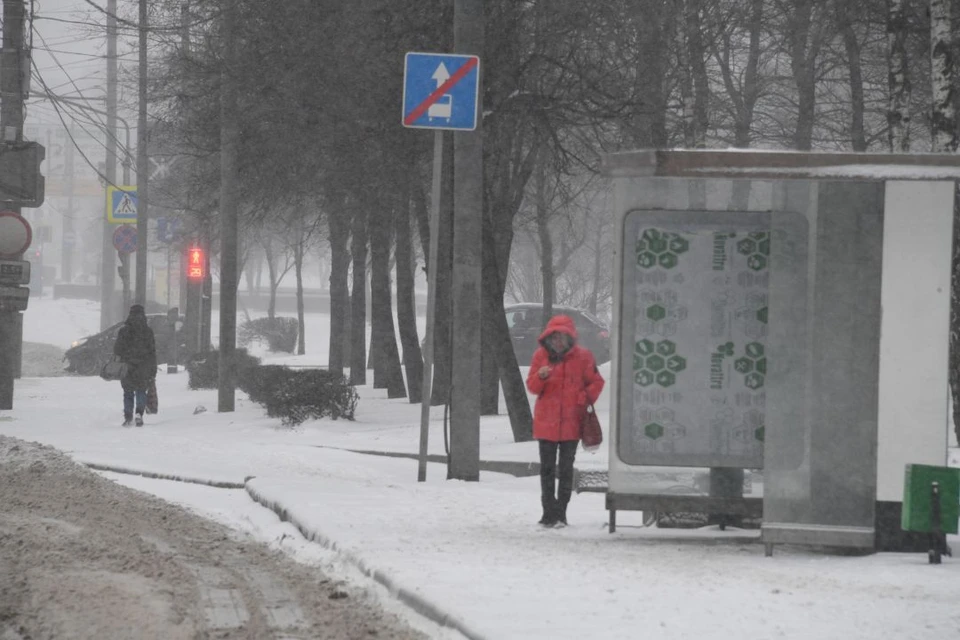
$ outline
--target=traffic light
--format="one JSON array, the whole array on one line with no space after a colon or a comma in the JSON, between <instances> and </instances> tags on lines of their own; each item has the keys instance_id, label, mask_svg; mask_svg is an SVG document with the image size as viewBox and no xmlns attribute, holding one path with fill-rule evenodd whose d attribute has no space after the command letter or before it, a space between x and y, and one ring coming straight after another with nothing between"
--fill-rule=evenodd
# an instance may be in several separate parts
<instances>
[{"instance_id":1,"label":"traffic light","mask_svg":"<svg viewBox=\"0 0 960 640\"><path fill-rule=\"evenodd\" d=\"M202 248L194 246L187 249L187 276L190 281L201 281L205 276L205 260L204 251Z\"/></svg>"}]
</instances>

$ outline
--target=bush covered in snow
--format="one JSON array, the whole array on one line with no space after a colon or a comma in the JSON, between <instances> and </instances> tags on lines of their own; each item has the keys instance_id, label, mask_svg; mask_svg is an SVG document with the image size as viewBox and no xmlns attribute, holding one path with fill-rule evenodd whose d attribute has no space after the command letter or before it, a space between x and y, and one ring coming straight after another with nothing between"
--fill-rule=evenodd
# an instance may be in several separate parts
<instances>
[{"instance_id":1,"label":"bush covered in snow","mask_svg":"<svg viewBox=\"0 0 960 640\"><path fill-rule=\"evenodd\" d=\"M245 370L240 380L240 387L254 401L264 406L269 416L281 418L283 424L298 425L308 419L326 417L353 420L358 397L357 392L342 375L319 369L304 369L298 370L276 365L264 365Z\"/></svg>"},{"instance_id":2,"label":"bush covered in snow","mask_svg":"<svg viewBox=\"0 0 960 640\"><path fill-rule=\"evenodd\" d=\"M188 385L189 389L218 389L219 365L219 351L211 351L198 355L186 365L189 376ZM256 367L260 364L260 360L253 356L249 355L245 349L237 349L234 356L237 385L240 386L240 381L246 370Z\"/></svg>"},{"instance_id":3,"label":"bush covered in snow","mask_svg":"<svg viewBox=\"0 0 960 640\"><path fill-rule=\"evenodd\" d=\"M246 347L255 342L266 342L270 352L278 352L293 353L297 343L299 324L296 319L285 317L265 317L248 320L242 323L238 329L237 342L239 346Z\"/></svg>"}]
</instances>

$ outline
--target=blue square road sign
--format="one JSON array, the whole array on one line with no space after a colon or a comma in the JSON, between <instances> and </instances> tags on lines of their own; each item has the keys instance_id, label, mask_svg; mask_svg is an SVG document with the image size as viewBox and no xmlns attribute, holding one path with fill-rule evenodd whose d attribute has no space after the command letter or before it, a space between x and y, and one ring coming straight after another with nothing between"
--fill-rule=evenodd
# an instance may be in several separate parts
<instances>
[{"instance_id":1,"label":"blue square road sign","mask_svg":"<svg viewBox=\"0 0 960 640\"><path fill-rule=\"evenodd\" d=\"M408 52L405 57L403 107L402 120L404 127L455 130L475 130L477 123L479 76L480 65L478 56Z\"/></svg>"}]
</instances>

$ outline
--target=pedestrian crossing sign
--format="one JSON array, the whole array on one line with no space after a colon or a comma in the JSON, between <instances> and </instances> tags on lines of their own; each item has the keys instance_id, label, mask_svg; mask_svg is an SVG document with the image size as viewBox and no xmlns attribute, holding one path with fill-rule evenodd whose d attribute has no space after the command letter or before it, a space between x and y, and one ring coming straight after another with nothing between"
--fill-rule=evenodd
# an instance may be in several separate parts
<instances>
[{"instance_id":1,"label":"pedestrian crossing sign","mask_svg":"<svg viewBox=\"0 0 960 640\"><path fill-rule=\"evenodd\" d=\"M138 203L136 186L109 186L107 189L106 208L108 222L117 224L132 223L136 223L137 219L137 207Z\"/></svg>"}]
</instances>

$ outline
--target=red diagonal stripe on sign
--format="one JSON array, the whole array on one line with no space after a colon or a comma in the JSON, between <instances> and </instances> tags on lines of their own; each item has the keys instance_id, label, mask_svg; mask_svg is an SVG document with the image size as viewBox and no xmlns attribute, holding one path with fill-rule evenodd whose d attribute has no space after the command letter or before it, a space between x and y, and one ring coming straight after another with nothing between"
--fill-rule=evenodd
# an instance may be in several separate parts
<instances>
[{"instance_id":1,"label":"red diagonal stripe on sign","mask_svg":"<svg viewBox=\"0 0 960 640\"><path fill-rule=\"evenodd\" d=\"M422 116L428 109L432 105L477 65L479 59L475 57L469 57L465 63L434 91L420 104L410 112L404 120L405 125L410 125Z\"/></svg>"}]
</instances>

